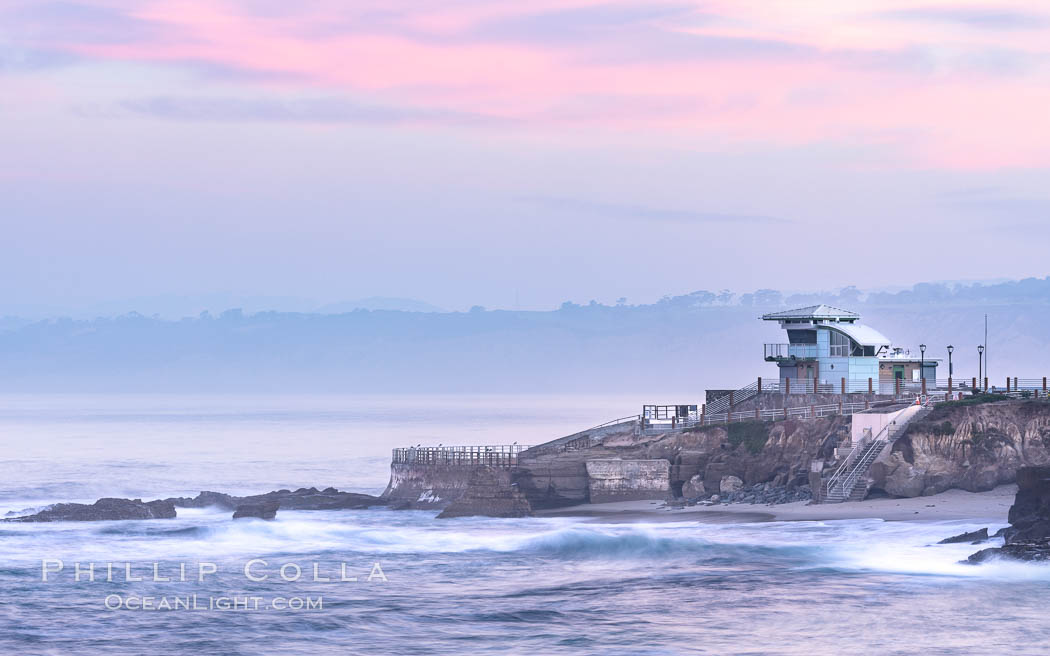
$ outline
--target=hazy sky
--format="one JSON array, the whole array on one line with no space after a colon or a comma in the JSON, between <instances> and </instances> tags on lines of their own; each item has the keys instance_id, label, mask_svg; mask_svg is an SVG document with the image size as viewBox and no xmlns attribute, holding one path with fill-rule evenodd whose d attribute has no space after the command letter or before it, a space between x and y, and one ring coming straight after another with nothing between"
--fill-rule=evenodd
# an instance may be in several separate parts
<instances>
[{"instance_id":1,"label":"hazy sky","mask_svg":"<svg viewBox=\"0 0 1050 656\"><path fill-rule=\"evenodd\" d=\"M419 298L444 307L551 307L565 300L644 301L697 289L879 287L922 280L1043 276L1050 272L1050 9L1041 2L845 1L580 2L253 0L111 0L64 2L1 0L0 25L0 315L35 305L59 307L162 294L219 294L310 298L322 303L377 295Z\"/></svg>"}]
</instances>

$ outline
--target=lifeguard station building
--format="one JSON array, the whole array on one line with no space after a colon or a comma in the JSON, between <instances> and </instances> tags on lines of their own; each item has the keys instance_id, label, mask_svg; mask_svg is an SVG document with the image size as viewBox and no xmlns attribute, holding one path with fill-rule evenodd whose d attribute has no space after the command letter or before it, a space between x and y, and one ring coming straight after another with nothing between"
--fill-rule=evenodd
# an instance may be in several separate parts
<instances>
[{"instance_id":1,"label":"lifeguard station building","mask_svg":"<svg viewBox=\"0 0 1050 656\"><path fill-rule=\"evenodd\" d=\"M763 315L762 320L778 322L787 334L787 343L767 343L764 347L764 360L778 364L781 390L789 390L793 393L834 393L840 391L844 380L846 392L869 392L869 382L874 393L894 386L896 378L908 383L924 378L935 381L937 361L933 359L914 358L901 349L892 349L890 340L876 329L859 323L860 314L822 304Z\"/></svg>"}]
</instances>

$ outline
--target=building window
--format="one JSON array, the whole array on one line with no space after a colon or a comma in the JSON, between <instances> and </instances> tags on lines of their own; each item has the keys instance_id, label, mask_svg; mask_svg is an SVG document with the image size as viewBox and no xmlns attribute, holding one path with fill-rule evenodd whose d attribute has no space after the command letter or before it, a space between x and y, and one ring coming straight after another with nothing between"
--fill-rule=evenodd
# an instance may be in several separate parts
<instances>
[{"instance_id":1,"label":"building window","mask_svg":"<svg viewBox=\"0 0 1050 656\"><path fill-rule=\"evenodd\" d=\"M852 355L852 340L847 336L836 331L830 331L830 350L829 355L832 357L846 357Z\"/></svg>"}]
</instances>

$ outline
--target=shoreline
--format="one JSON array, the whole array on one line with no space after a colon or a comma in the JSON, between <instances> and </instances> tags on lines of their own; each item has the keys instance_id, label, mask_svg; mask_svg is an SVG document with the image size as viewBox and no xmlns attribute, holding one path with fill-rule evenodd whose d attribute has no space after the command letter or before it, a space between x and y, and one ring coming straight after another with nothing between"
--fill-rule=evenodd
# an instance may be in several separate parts
<instances>
[{"instance_id":1,"label":"shoreline","mask_svg":"<svg viewBox=\"0 0 1050 656\"><path fill-rule=\"evenodd\" d=\"M605 522L643 522L698 521L706 523L735 523L778 521L825 521L863 519L880 519L886 521L915 521L968 520L1006 525L1009 508L1013 503L1017 488L1016 484L1006 484L986 492L973 493L954 489L936 495L911 498L881 498L856 502L810 505L808 501L773 505L735 503L706 506L667 507L663 501L642 500L579 505L535 512L537 517L582 517Z\"/></svg>"}]
</instances>

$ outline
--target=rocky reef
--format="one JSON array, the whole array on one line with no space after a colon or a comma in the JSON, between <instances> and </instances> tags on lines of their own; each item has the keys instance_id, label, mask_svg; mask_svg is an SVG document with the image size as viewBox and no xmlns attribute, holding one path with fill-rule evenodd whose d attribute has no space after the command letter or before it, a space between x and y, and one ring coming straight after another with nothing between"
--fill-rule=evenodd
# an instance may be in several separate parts
<instances>
[{"instance_id":1,"label":"rocky reef","mask_svg":"<svg viewBox=\"0 0 1050 656\"><path fill-rule=\"evenodd\" d=\"M1020 467L1050 464L1050 403L1030 400L1007 400L1003 397L989 396L940 404L922 420L910 424L892 446L891 451L873 465L870 472L874 488L892 496L909 497L935 494L954 488L975 492L990 490L1001 484L1012 483Z\"/></svg>"},{"instance_id":2,"label":"rocky reef","mask_svg":"<svg viewBox=\"0 0 1050 656\"><path fill-rule=\"evenodd\" d=\"M258 495L239 497L217 492L203 491L196 497L176 497L146 502L136 499L103 498L92 504L62 503L52 505L34 514L1 520L11 522L95 521L160 519L176 518L178 507L191 508L218 507L234 511L234 518L249 517L274 518L278 509L295 510L326 510L359 509L385 505L387 500L366 494L342 492L332 487L322 490L313 487L294 490L280 490Z\"/></svg>"},{"instance_id":3,"label":"rocky reef","mask_svg":"<svg viewBox=\"0 0 1050 656\"><path fill-rule=\"evenodd\" d=\"M161 519L176 518L176 509L171 500L160 500L145 502L139 499L101 498L93 504L63 503L55 504L33 515L10 518L2 521L15 522L93 521Z\"/></svg>"},{"instance_id":4,"label":"rocky reef","mask_svg":"<svg viewBox=\"0 0 1050 656\"><path fill-rule=\"evenodd\" d=\"M243 503L237 506L232 516L233 520L247 518L257 518L267 520L272 520L276 518L276 514L279 507L279 502L274 499L255 503Z\"/></svg>"},{"instance_id":5,"label":"rocky reef","mask_svg":"<svg viewBox=\"0 0 1050 656\"><path fill-rule=\"evenodd\" d=\"M243 505L260 505L265 506L276 503L278 508L285 510L325 510L364 509L369 507L386 505L386 500L367 494L340 491L331 487L320 490L314 487L291 490L283 489L263 494L239 497L216 492L204 491L192 498L184 497L166 499L178 507L197 508L215 506L231 510Z\"/></svg>"},{"instance_id":6,"label":"rocky reef","mask_svg":"<svg viewBox=\"0 0 1050 656\"><path fill-rule=\"evenodd\" d=\"M1022 467L1016 474L1018 489L1014 502L1009 511L1008 519L1011 526L1003 531L1004 545L999 548L990 548L979 551L968 558L968 562L978 563L997 558L1006 558L1020 560L1050 560L1050 465L1037 467Z\"/></svg>"}]
</instances>

